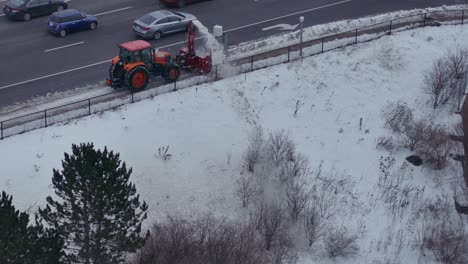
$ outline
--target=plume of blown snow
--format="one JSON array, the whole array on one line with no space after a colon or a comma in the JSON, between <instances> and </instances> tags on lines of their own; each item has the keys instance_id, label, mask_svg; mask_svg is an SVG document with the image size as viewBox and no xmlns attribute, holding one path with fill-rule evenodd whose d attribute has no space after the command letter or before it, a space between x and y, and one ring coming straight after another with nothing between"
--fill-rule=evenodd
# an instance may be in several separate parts
<instances>
[{"instance_id":1,"label":"plume of blown snow","mask_svg":"<svg viewBox=\"0 0 468 264\"><path fill-rule=\"evenodd\" d=\"M233 76L237 75L239 71L238 71L237 67L231 65L228 59L224 45L217 40L214 35L210 33L207 27L197 20L195 20L194 25L202 37L196 40L202 40L205 44L196 46L196 53L200 56L206 56L211 54L212 58L212 64L218 66L218 69L217 69L219 77L224 78Z\"/></svg>"}]
</instances>

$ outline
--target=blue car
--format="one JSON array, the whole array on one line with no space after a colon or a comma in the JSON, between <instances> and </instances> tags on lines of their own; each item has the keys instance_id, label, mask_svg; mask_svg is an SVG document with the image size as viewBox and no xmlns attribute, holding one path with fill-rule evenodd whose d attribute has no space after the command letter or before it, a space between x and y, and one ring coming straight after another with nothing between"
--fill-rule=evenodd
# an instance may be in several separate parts
<instances>
[{"instance_id":1,"label":"blue car","mask_svg":"<svg viewBox=\"0 0 468 264\"><path fill-rule=\"evenodd\" d=\"M69 33L83 30L87 29L94 30L97 28L98 23L96 17L95 17L73 9L65 10L53 13L49 18L47 23L49 32L59 35L59 36L64 37Z\"/></svg>"}]
</instances>

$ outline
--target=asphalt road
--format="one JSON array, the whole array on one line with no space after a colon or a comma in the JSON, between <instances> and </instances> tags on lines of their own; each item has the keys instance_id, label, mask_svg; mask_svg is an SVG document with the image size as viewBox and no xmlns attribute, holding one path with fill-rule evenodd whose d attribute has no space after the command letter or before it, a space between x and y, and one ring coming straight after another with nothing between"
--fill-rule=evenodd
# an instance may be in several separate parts
<instances>
[{"instance_id":1,"label":"asphalt road","mask_svg":"<svg viewBox=\"0 0 468 264\"><path fill-rule=\"evenodd\" d=\"M9 21L5 16L0 16L0 57L2 62L0 66L0 109L15 103L24 102L32 98L56 92L62 92L80 87L84 87L103 82L107 75L110 59L117 54L116 44L137 39L131 29L132 21L142 15L161 8L157 0L71 0L68 6L97 16L99 21L98 29L94 31L85 31L62 38L49 34L46 29L46 17L36 18L28 22ZM264 31L263 28L282 23L297 24L299 15L305 17L304 26L308 26L391 11L416 8L433 7L454 4L456 0L235 0L213 0L187 6L182 11L196 15L200 22L211 30L214 25L222 25L228 33L229 44L233 45L242 42L280 33L278 29ZM159 41L150 40L152 44L174 54L183 44L178 43L185 40L185 34L181 33L163 37Z\"/></svg>"}]
</instances>

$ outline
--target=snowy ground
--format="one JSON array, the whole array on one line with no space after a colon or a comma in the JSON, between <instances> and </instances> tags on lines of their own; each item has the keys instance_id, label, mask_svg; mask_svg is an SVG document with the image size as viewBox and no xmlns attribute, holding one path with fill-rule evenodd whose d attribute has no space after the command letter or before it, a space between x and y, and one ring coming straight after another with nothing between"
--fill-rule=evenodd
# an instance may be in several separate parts
<instances>
[{"instance_id":1,"label":"snowy ground","mask_svg":"<svg viewBox=\"0 0 468 264\"><path fill-rule=\"evenodd\" d=\"M352 211L337 219L337 223L354 229L361 234L359 255L347 259L330 259L320 250L301 249L300 263L380 263L386 259L399 263L425 263L431 259L423 257L410 246L416 226L411 223L411 210L403 211L399 220L392 220L378 196L379 158L391 154L376 149L376 138L390 133L384 126L381 111L387 102L403 99L421 115L431 115L434 121L452 123L459 120L459 116L446 111L442 114L434 114L426 104L427 96L422 91L422 81L433 60L446 54L447 50L463 46L468 40L468 28L461 26L444 26L439 28L425 28L384 37L379 40L268 68L243 75L163 95L97 115L7 138L0 142L0 189L14 196L14 203L19 209L34 212L37 206L44 206L46 196L54 194L51 186L52 168L60 168L64 152L70 152L72 143L94 142L97 147L107 147L121 154L121 158L133 169L132 181L136 183L137 189L150 208L147 224L168 214L192 215L203 211L236 219L242 214L240 203L234 196L235 183L241 170L241 159L247 145L247 137L254 125L261 125L267 132L286 128L297 145L297 150L309 158L312 169L321 164L325 167L347 172L353 177L357 199ZM411 202L416 203L448 191L449 187L442 178L447 171L436 173L424 167L407 167L403 184L410 184L419 190L417 197L412 197ZM169 146L170 160L163 161L155 157L158 147ZM393 153L396 160L395 171L403 163L407 153ZM399 239L388 238L391 233ZM300 106L294 118L296 105ZM398 244L404 248L398 253Z\"/></svg>"}]
</instances>

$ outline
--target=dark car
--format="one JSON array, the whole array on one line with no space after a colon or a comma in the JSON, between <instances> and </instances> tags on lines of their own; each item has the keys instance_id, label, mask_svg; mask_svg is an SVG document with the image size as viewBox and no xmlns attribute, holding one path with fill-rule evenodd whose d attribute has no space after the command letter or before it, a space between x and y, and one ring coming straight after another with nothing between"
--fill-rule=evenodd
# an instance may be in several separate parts
<instances>
[{"instance_id":1,"label":"dark car","mask_svg":"<svg viewBox=\"0 0 468 264\"><path fill-rule=\"evenodd\" d=\"M47 23L49 32L59 35L62 37L66 36L69 33L83 30L88 29L93 30L97 28L98 23L96 17L81 12L74 9L65 10L53 13L49 18Z\"/></svg>"},{"instance_id":2,"label":"dark car","mask_svg":"<svg viewBox=\"0 0 468 264\"><path fill-rule=\"evenodd\" d=\"M167 6L178 7L180 8L186 5L186 4L190 4L192 3L204 1L205 0L160 0L160 3Z\"/></svg>"},{"instance_id":3,"label":"dark car","mask_svg":"<svg viewBox=\"0 0 468 264\"><path fill-rule=\"evenodd\" d=\"M68 8L68 4L63 0L8 0L5 4L3 10L4 13L8 18L21 20L28 21L33 17L39 16L48 15L54 12L63 10Z\"/></svg>"}]
</instances>

